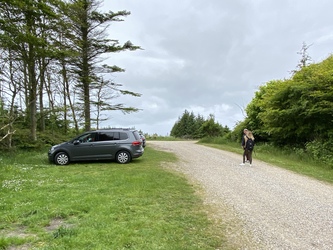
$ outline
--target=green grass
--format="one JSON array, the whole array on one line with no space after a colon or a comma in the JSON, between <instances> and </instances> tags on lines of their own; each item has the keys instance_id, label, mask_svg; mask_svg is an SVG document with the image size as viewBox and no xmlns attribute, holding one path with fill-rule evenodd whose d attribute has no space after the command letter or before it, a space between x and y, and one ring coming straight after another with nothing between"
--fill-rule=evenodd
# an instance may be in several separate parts
<instances>
[{"instance_id":1,"label":"green grass","mask_svg":"<svg viewBox=\"0 0 333 250\"><path fill-rule=\"evenodd\" d=\"M209 220L205 211L201 198L195 193L195 189L181 175L165 169L160 165L176 161L175 155L169 153L157 151L147 146L143 157L134 160L129 164L122 165L112 162L94 162L78 163L65 166L58 166L48 163L46 152L20 152L16 154L8 154L0 156L0 249L45 249L180 249L231 249L226 245L223 233L223 228Z\"/></svg>"},{"instance_id":2,"label":"green grass","mask_svg":"<svg viewBox=\"0 0 333 250\"><path fill-rule=\"evenodd\" d=\"M333 169L332 167L322 163L314 160L304 153L294 150L281 149L267 145L261 145L259 144L255 146L253 154L253 159L254 165L256 159L263 161L282 168L287 169L300 174L333 184ZM208 146L240 154L241 155L243 151L239 143L228 142L228 141L221 139L215 139L211 140L207 139L203 139L198 143Z\"/></svg>"}]
</instances>

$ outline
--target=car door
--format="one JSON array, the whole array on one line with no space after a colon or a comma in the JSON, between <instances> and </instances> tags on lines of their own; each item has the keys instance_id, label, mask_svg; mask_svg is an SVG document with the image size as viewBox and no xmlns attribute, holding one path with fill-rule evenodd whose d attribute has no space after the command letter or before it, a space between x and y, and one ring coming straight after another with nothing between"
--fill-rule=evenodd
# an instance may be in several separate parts
<instances>
[{"instance_id":1,"label":"car door","mask_svg":"<svg viewBox=\"0 0 333 250\"><path fill-rule=\"evenodd\" d=\"M90 133L86 133L80 136L73 141L73 144L71 148L71 157L73 161L78 160L92 160L96 159L96 155L98 154L98 149L95 144L96 144L96 135L95 131Z\"/></svg>"},{"instance_id":2,"label":"car door","mask_svg":"<svg viewBox=\"0 0 333 250\"><path fill-rule=\"evenodd\" d=\"M106 131L99 131L96 138L96 143L95 147L98 148L98 154L100 159L114 159L115 154L117 147L117 139L114 137L117 137L117 133L119 134L118 132Z\"/></svg>"}]
</instances>

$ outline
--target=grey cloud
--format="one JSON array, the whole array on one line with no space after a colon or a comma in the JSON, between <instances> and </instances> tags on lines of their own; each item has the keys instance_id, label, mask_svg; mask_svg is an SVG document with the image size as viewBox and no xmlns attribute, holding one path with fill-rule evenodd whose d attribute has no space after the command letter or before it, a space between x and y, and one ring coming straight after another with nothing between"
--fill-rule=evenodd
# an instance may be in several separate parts
<instances>
[{"instance_id":1,"label":"grey cloud","mask_svg":"<svg viewBox=\"0 0 333 250\"><path fill-rule=\"evenodd\" d=\"M309 49L310 56L317 62L327 57L332 50L333 28L331 21L331 12L333 2L325 0L309 0L305 2L300 0L231 0L221 1L217 0L205 1L198 0L170 1L147 0L143 1L123 0L114 0L109 2L105 1L103 10L109 9L114 11L126 9L132 13L125 21L111 26L111 37L123 41L129 40L145 49L141 51L122 53L110 56L109 62L125 68L126 72L115 76L116 81L124 84L124 88L143 94L141 98L119 97L117 101L144 109L140 112L126 115L116 112L111 113L112 119L104 124L116 124L120 126L134 126L148 133L168 134L174 124L185 109L192 110L206 116L212 112L220 123L232 128L236 122L244 119L243 108L250 102L259 86L270 80L288 78L300 59L299 52L303 43L313 44Z\"/></svg>"}]
</instances>

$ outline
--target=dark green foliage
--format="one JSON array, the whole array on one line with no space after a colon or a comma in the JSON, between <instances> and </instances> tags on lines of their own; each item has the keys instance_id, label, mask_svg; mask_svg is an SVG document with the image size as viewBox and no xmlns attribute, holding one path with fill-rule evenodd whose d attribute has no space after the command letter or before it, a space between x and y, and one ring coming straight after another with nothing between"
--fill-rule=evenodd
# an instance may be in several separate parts
<instances>
[{"instance_id":1,"label":"dark green foliage","mask_svg":"<svg viewBox=\"0 0 333 250\"><path fill-rule=\"evenodd\" d=\"M52 23L56 22L58 15L54 12L56 1L34 1L36 0L22 1L13 0L9 1L3 1L0 5L0 48L4 54L1 61L1 67L6 74L4 87L6 95L10 101L11 111L15 102L23 102L15 98L21 91L21 99L24 95L25 112L29 118L30 136L33 141L37 139L36 134L37 126L36 117L38 95L40 103L43 103L42 96L40 75L44 75L39 70L46 65L46 61L50 61L54 56L55 47L51 43L53 31ZM11 115L10 123L14 122Z\"/></svg>"},{"instance_id":2,"label":"dark green foliage","mask_svg":"<svg viewBox=\"0 0 333 250\"><path fill-rule=\"evenodd\" d=\"M58 118L51 123L52 119L47 119L45 130L37 132L38 140L36 141L31 140L30 135L30 130L25 122L26 118L23 114L19 114L15 122L15 132L10 136L5 137L7 129L0 130L0 139L3 138L0 142L0 150L4 150L27 149L27 150L34 149L38 149L45 148L45 146L49 146L61 143L62 142L67 141L73 137L79 132L74 129L68 129L64 130L64 126L62 126L64 121ZM4 119L0 119L0 127L2 127L5 123ZM8 143L9 138L12 142ZM11 147L7 147L10 143Z\"/></svg>"},{"instance_id":3,"label":"dark green foliage","mask_svg":"<svg viewBox=\"0 0 333 250\"><path fill-rule=\"evenodd\" d=\"M222 136L230 131L227 126L223 127L215 121L214 115L210 115L206 121L200 114L196 118L193 112L189 113L186 109L182 116L178 120L173 127L171 131L171 136L178 137L178 138L195 139L206 137L215 137Z\"/></svg>"},{"instance_id":4,"label":"dark green foliage","mask_svg":"<svg viewBox=\"0 0 333 250\"><path fill-rule=\"evenodd\" d=\"M99 121L101 111L106 110L121 110L126 113L139 111L133 107L127 107L123 104L113 105L108 101L118 95L126 95L139 96L141 94L120 89L121 84L116 84L110 80L105 79L103 75L118 72L122 72L125 70L117 66L101 65L102 57L107 53L114 53L128 50L133 51L141 48L139 46L135 46L129 41L119 45L118 40L107 38L106 28L113 22L123 21L123 18L131 14L127 11L123 11L103 13L98 8L101 2L94 0L71 0L63 9L63 14L66 21L68 40L76 46L72 49L76 56L71 58L70 66L73 67L77 81L76 86L77 87L81 104L80 109L84 116L84 124L85 130L90 130L92 120L91 113L96 108L98 113L97 118Z\"/></svg>"},{"instance_id":5,"label":"dark green foliage","mask_svg":"<svg viewBox=\"0 0 333 250\"><path fill-rule=\"evenodd\" d=\"M333 134L332 134L325 139L316 139L307 143L305 147L306 151L314 160L321 161L326 164L333 167L333 157L332 159L333 151Z\"/></svg>"},{"instance_id":6,"label":"dark green foliage","mask_svg":"<svg viewBox=\"0 0 333 250\"><path fill-rule=\"evenodd\" d=\"M98 127L100 122L109 118L104 112L109 111L120 110L125 113L136 112L137 108L114 103L114 99L122 95L128 95L139 97L139 93L122 89L122 84L118 84L109 79L106 75L125 71L116 65L111 66L101 63L105 58L105 53L112 53L124 51L133 51L141 48L128 41L121 45L117 40L109 38L107 32L111 22L118 22L130 14L127 10L103 13L99 7L102 2L95 0L47 0L43 1L35 0L9 0L0 2L0 50L1 54L0 63L0 147L9 148L20 145L24 148L35 148L43 139L38 138L38 134L49 130L53 133L68 134L71 127L74 127L77 133L83 125L87 130L94 126ZM25 131L28 127L30 131L26 135L19 137L15 136L18 130Z\"/></svg>"},{"instance_id":7,"label":"dark green foliage","mask_svg":"<svg viewBox=\"0 0 333 250\"><path fill-rule=\"evenodd\" d=\"M190 113L186 110L185 110L182 116L175 124L171 131L171 136L186 138L193 138L195 133L197 130L196 121L193 112Z\"/></svg>"},{"instance_id":8,"label":"dark green foliage","mask_svg":"<svg viewBox=\"0 0 333 250\"><path fill-rule=\"evenodd\" d=\"M223 135L225 131L224 130L224 129L219 123L215 122L215 119L213 115L210 115L209 119L208 119L201 125L200 130L201 138L204 137L218 137Z\"/></svg>"},{"instance_id":9,"label":"dark green foliage","mask_svg":"<svg viewBox=\"0 0 333 250\"><path fill-rule=\"evenodd\" d=\"M271 81L260 87L251 103L246 107L247 117L238 129L240 130L246 127L255 133L255 137L261 141L269 141L275 145L283 147L286 146L306 149L308 153L318 160L322 160L330 164L332 164L328 157L332 152L333 138L331 134L333 123L333 55L320 63L305 65L295 72L293 76L289 79Z\"/></svg>"}]
</instances>

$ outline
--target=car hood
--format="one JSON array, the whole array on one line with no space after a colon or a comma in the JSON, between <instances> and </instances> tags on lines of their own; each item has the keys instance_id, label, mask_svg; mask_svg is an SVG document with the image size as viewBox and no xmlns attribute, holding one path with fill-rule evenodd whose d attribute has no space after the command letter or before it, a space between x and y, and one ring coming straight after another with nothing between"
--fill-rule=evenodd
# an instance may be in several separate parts
<instances>
[{"instance_id":1,"label":"car hood","mask_svg":"<svg viewBox=\"0 0 333 250\"><path fill-rule=\"evenodd\" d=\"M53 145L52 148L56 148L63 145L68 144L71 142L65 142L55 145Z\"/></svg>"}]
</instances>

